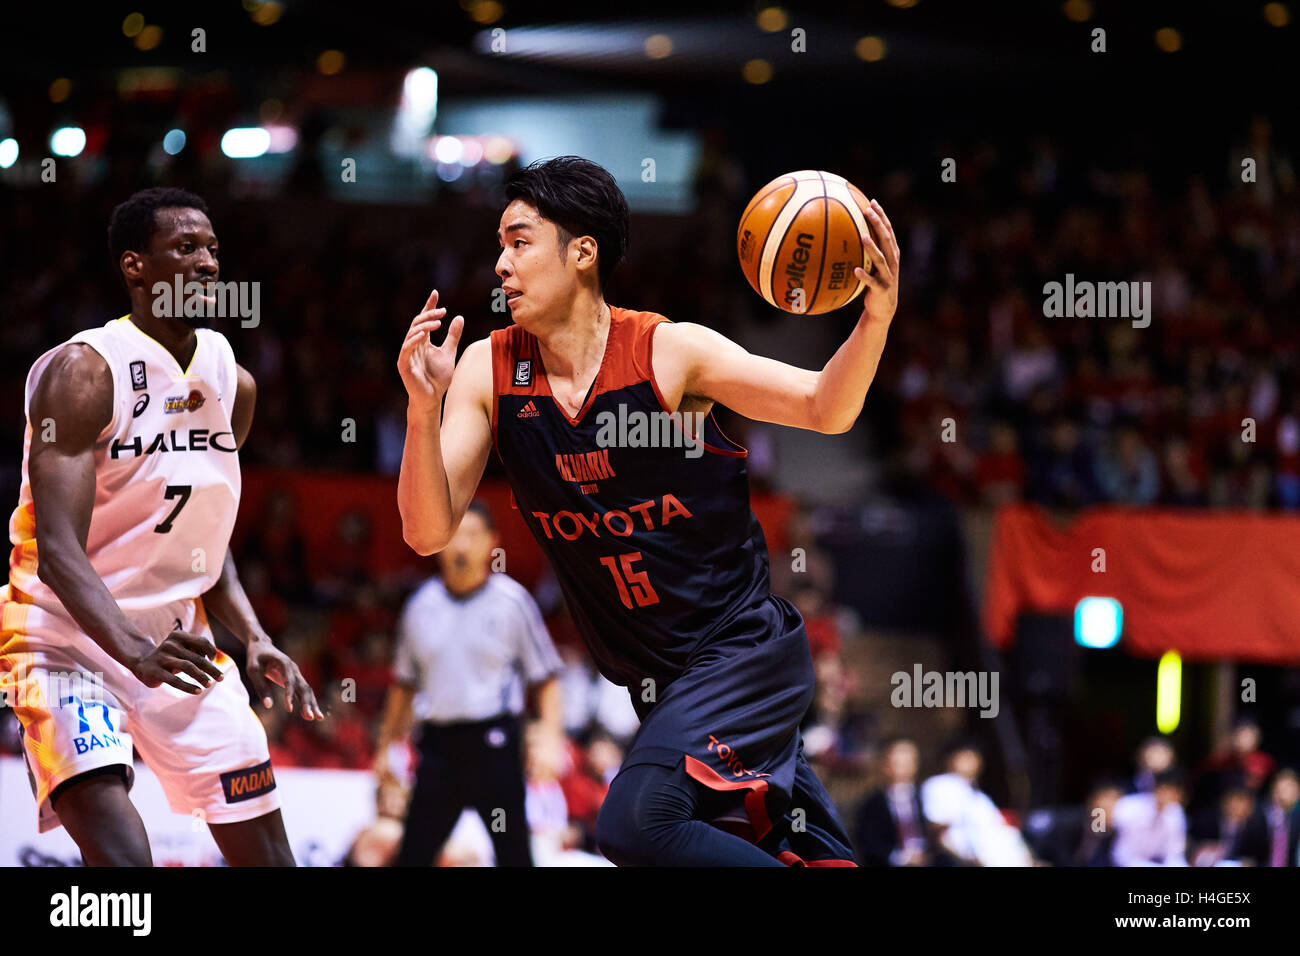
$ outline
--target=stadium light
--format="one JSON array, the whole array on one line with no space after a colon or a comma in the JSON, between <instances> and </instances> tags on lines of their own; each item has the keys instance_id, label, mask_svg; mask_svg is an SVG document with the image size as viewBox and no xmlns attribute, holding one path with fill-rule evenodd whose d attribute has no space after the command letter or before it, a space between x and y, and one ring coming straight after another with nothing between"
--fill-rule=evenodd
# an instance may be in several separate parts
<instances>
[{"instance_id":1,"label":"stadium light","mask_svg":"<svg viewBox=\"0 0 1300 956\"><path fill-rule=\"evenodd\" d=\"M453 136L442 136L437 139L434 150L434 155L438 162L446 164L455 164L460 161L463 150L463 146L460 140Z\"/></svg>"},{"instance_id":2,"label":"stadium light","mask_svg":"<svg viewBox=\"0 0 1300 956\"><path fill-rule=\"evenodd\" d=\"M86 139L84 130L78 127L62 127L54 131L50 139L50 148L55 155L70 157L78 156L85 149Z\"/></svg>"},{"instance_id":3,"label":"stadium light","mask_svg":"<svg viewBox=\"0 0 1300 956\"><path fill-rule=\"evenodd\" d=\"M271 136L267 130L260 127L251 127L247 128L232 128L223 135L221 143L222 152L229 158L255 158L264 155L270 147Z\"/></svg>"},{"instance_id":4,"label":"stadium light","mask_svg":"<svg viewBox=\"0 0 1300 956\"><path fill-rule=\"evenodd\" d=\"M298 133L294 127L281 124L268 124L265 129L269 137L267 151L272 154L279 154L291 152L296 146L298 141Z\"/></svg>"},{"instance_id":5,"label":"stadium light","mask_svg":"<svg viewBox=\"0 0 1300 956\"><path fill-rule=\"evenodd\" d=\"M1161 657L1158 667L1157 682L1157 729L1164 734L1171 734L1178 726L1180 719L1181 681L1181 658L1177 652L1170 650Z\"/></svg>"},{"instance_id":6,"label":"stadium light","mask_svg":"<svg viewBox=\"0 0 1300 956\"><path fill-rule=\"evenodd\" d=\"M485 144L485 156L490 163L497 165L505 163L515 153L515 148L511 140L503 136L494 136L489 138Z\"/></svg>"},{"instance_id":7,"label":"stadium light","mask_svg":"<svg viewBox=\"0 0 1300 956\"><path fill-rule=\"evenodd\" d=\"M0 141L0 169L7 169L11 167L17 159L19 152L19 146L17 141L11 137Z\"/></svg>"},{"instance_id":8,"label":"stadium light","mask_svg":"<svg viewBox=\"0 0 1300 956\"><path fill-rule=\"evenodd\" d=\"M163 148L166 153L170 155L176 155L183 150L186 144L186 135L181 129L172 129L164 136L163 143Z\"/></svg>"},{"instance_id":9,"label":"stadium light","mask_svg":"<svg viewBox=\"0 0 1300 956\"><path fill-rule=\"evenodd\" d=\"M1076 643L1084 647L1096 649L1110 648L1117 644L1121 635L1123 614L1121 605L1114 598L1100 597L1085 597L1077 603L1074 616L1074 634Z\"/></svg>"},{"instance_id":10,"label":"stadium light","mask_svg":"<svg viewBox=\"0 0 1300 956\"><path fill-rule=\"evenodd\" d=\"M438 77L436 72L428 67L419 67L406 72L401 97L395 116L389 144L396 155L417 156L431 131L437 113L438 91Z\"/></svg>"}]
</instances>

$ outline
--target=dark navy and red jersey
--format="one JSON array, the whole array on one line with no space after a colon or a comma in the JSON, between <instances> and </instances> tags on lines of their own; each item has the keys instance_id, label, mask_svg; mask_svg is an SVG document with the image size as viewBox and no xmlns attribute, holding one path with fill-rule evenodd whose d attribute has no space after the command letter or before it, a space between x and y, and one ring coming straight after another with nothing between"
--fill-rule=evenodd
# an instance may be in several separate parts
<instances>
[{"instance_id":1,"label":"dark navy and red jersey","mask_svg":"<svg viewBox=\"0 0 1300 956\"><path fill-rule=\"evenodd\" d=\"M738 791L755 841L779 859L835 866L852 860L852 850L829 797L804 759L799 726L813 699L814 675L807 636L797 609L770 591L767 546L760 526L750 508L744 449L724 437L710 413L702 422L703 450L685 446L651 371L655 328L668 320L661 315L613 307L603 361L579 414L571 418L550 393L537 339L518 325L491 333L494 394L491 418L495 444L523 519L551 562L578 630L603 676L627 687L642 723L623 763L682 767L691 778L715 791Z\"/></svg>"},{"instance_id":2,"label":"dark navy and red jersey","mask_svg":"<svg viewBox=\"0 0 1300 956\"><path fill-rule=\"evenodd\" d=\"M572 419L550 393L536 338L518 326L493 332L494 438L520 512L552 564L577 627L604 676L637 690L647 677L662 685L681 674L699 648L724 632L739 614L769 597L768 554L762 530L750 507L744 449L723 436L710 414L704 418L704 448L670 447L635 447L609 442L621 420L628 439L650 441L650 427L661 444L679 425L666 419L667 412L650 368L655 327L668 320L660 315L612 307L605 356L582 409ZM651 422L637 434L628 424Z\"/></svg>"}]
</instances>

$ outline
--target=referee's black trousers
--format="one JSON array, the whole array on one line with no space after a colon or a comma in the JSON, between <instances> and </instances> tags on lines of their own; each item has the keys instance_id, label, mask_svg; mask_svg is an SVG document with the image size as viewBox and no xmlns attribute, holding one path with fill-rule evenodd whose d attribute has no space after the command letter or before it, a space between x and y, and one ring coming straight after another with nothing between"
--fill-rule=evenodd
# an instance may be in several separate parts
<instances>
[{"instance_id":1,"label":"referee's black trousers","mask_svg":"<svg viewBox=\"0 0 1300 956\"><path fill-rule=\"evenodd\" d=\"M432 866L465 807L475 807L492 839L498 866L533 866L525 808L525 787L521 754L521 729L518 717L504 715L484 721L447 724L421 723L418 742L419 760L400 849L393 866Z\"/></svg>"}]
</instances>

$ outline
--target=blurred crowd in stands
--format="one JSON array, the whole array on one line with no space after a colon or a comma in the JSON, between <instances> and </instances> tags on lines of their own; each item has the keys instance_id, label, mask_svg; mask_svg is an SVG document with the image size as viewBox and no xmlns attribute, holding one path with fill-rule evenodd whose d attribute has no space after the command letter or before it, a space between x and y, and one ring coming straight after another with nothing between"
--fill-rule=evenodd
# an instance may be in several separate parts
<instances>
[{"instance_id":1,"label":"blurred crowd in stands","mask_svg":"<svg viewBox=\"0 0 1300 956\"><path fill-rule=\"evenodd\" d=\"M963 505L1025 499L1060 508L1103 502L1294 509L1300 506L1300 393L1296 372L1300 294L1300 198L1291 159L1265 118L1254 119L1228 156L1114 168L1087 162L1040 137L956 147L957 183L880 162L866 147L850 148L827 164L880 196L903 240L903 295L888 349L864 412L862 453L884 460L894 472L925 480ZM233 202L215 189L207 195L222 248L224 277L261 281L263 321L255 328L227 328L239 357L259 381L258 423L244 454L245 463L395 472L400 459L405 401L391 364L400 335L432 286L469 321L467 341L509 321L491 307L496 253L493 197L438 199L405 235L360 212L328 220L325 234L305 238L276 202ZM5 229L0 236L0 354L0 395L15 408L29 361L65 336L122 314L126 303L104 249L107 214L136 184L110 179L92 189L0 189ZM727 152L725 136L708 135L698 168L696 212L683 217L634 217L628 262L614 277L610 301L716 327L741 341L775 316L745 285L734 259L733 223L760 178ZM1079 280L1150 282L1151 319L1144 329L1123 318L1047 318L1044 285ZM12 448L21 443L21 423L6 415L0 436ZM826 319L848 333L858 308ZM340 441L342 420L355 421L357 441ZM1242 158L1254 160L1253 182L1243 182Z\"/></svg>"},{"instance_id":2,"label":"blurred crowd in stands","mask_svg":"<svg viewBox=\"0 0 1300 956\"><path fill-rule=\"evenodd\" d=\"M1063 156L1044 138L955 150L960 181L948 185L909 169L882 167L864 146L826 164L879 196L901 236L905 274L901 308L860 426L861 456L883 461L885 478L929 486L963 507L1026 500L1064 509L1101 504L1300 509L1300 324L1300 198L1291 161L1262 118L1243 129L1239 148L1195 170L1158 175L1153 167L1105 168ZM886 864L1206 864L1227 861L1296 865L1297 775L1258 751L1258 728L1238 726L1228 748L1183 777L1167 740L1144 744L1131 781L1099 781L1084 806L1011 819L977 787L983 763L977 746L959 741L943 756L944 771L920 782L916 742L871 740L871 715L846 711L856 675L844 668L839 648L852 629L816 581L784 591L804 610L820 678L817 703L804 728L810 751L825 765L870 776L880 784L860 806L843 808L865 861ZM432 286L472 323L467 341L509 321L491 310L496 243L466 235L449 208L429 207L422 233L396 235L365 216L305 245L292 222L274 221L274 203L232 202L214 191L206 195L223 249L224 277L261 280L263 321L254 329L224 329L259 384L259 403L243 465L397 473L404 431L405 396L393 366L400 336ZM348 680L356 707L333 707L325 722L309 723L262 709L275 764L369 769L391 667L395 619L417 580L401 575L379 579L365 563L366 518L355 514L340 521L324 575L308 576L300 527L308 504L273 494L236 554L245 587L267 631L300 665L318 694L337 700ZM93 190L0 187L0 389L4 500L17 501L23 379L34 358L73 333L123 314L127 303L104 250L107 213L139 183L112 176ZM773 316L744 284L734 260L733 223L758 181L726 152L723 137L707 137L693 215L634 227L628 263L616 275L610 301L716 327L740 341ZM530 759L530 821L557 853L591 853L595 813L636 724L624 691L595 676L563 611L553 580L534 589L563 657L568 751ZM1042 288L1069 275L1096 281L1150 281L1151 325L1139 329L1126 319L1045 317ZM858 311L826 318L847 336ZM1242 182L1241 158L1255 159L1255 181ZM340 440L345 419L354 421L358 441ZM756 460L756 486L773 481Z\"/></svg>"},{"instance_id":3,"label":"blurred crowd in stands","mask_svg":"<svg viewBox=\"0 0 1300 956\"><path fill-rule=\"evenodd\" d=\"M895 738L882 745L877 787L858 807L854 837L864 865L981 866L1297 866L1300 837L1300 778L1294 768L1278 766L1274 758L1259 749L1260 729L1250 717L1238 719L1227 741L1189 774L1179 767L1176 752L1169 739L1158 735L1144 740L1135 757L1132 777L1096 780L1083 805L1034 809L1024 821L997 807L979 788L983 757L977 744L955 740L944 754L945 771L919 782L917 744L908 738Z\"/></svg>"}]
</instances>

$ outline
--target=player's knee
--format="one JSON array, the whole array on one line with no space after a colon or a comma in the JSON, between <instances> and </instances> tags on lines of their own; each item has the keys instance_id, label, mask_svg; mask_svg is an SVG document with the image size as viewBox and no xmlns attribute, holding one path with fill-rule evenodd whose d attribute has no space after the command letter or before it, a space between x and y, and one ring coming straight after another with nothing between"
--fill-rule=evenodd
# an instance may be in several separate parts
<instances>
[{"instance_id":1,"label":"player's knee","mask_svg":"<svg viewBox=\"0 0 1300 956\"><path fill-rule=\"evenodd\" d=\"M679 834L679 829L694 817L694 803L691 793L677 783L672 772L660 767L645 765L627 769L614 781L598 815L596 827L596 839L599 849L610 861L622 866L656 865Z\"/></svg>"},{"instance_id":2,"label":"player's knee","mask_svg":"<svg viewBox=\"0 0 1300 956\"><path fill-rule=\"evenodd\" d=\"M595 839L600 852L609 860L619 866L634 866L640 863L636 821L633 809L615 780L598 813L595 830Z\"/></svg>"}]
</instances>

